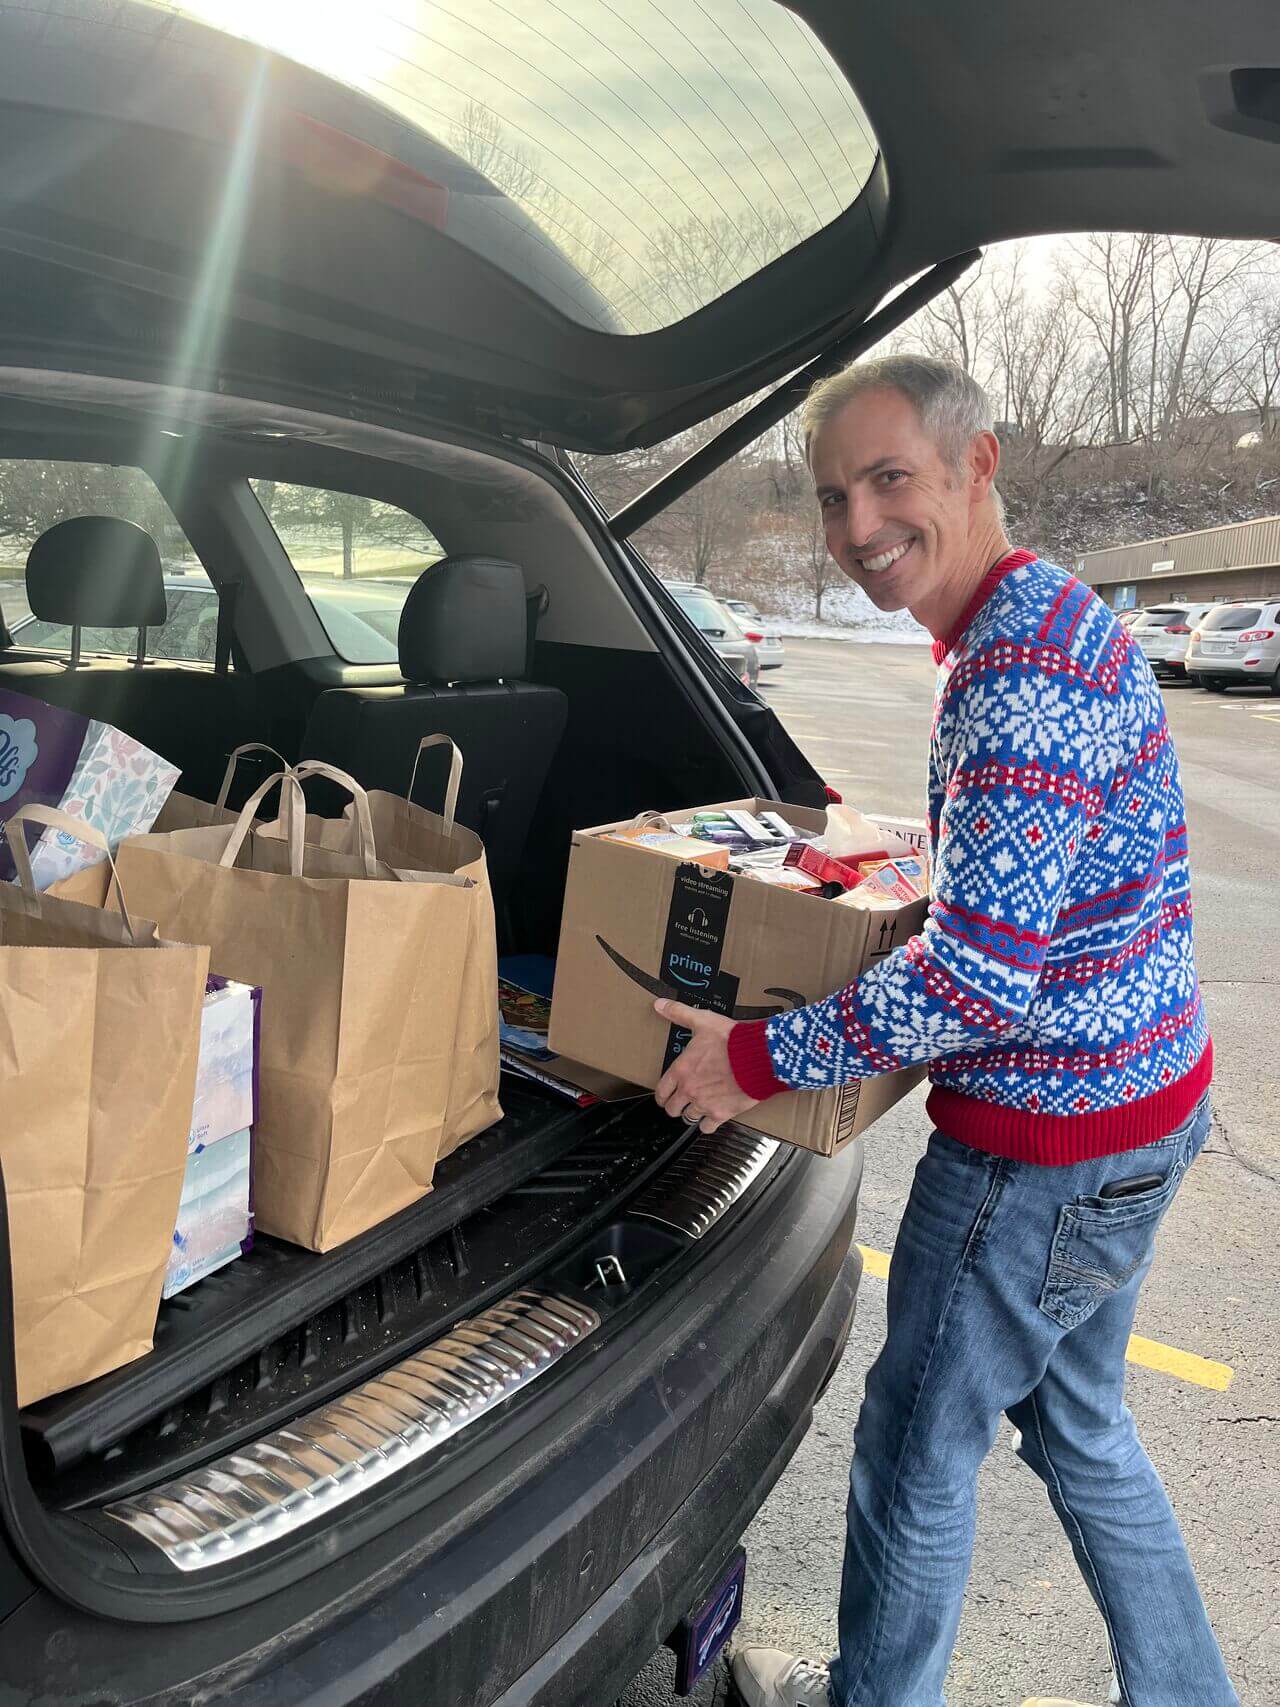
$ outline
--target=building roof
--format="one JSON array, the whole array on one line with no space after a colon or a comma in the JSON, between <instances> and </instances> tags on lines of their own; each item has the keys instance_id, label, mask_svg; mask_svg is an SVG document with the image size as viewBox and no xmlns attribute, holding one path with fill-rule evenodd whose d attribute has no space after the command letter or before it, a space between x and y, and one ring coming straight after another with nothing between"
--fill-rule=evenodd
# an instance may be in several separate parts
<instances>
[{"instance_id":1,"label":"building roof","mask_svg":"<svg viewBox=\"0 0 1280 1707\"><path fill-rule=\"evenodd\" d=\"M1076 562L1077 575L1089 585L1157 578L1170 574L1184 576L1230 572L1231 570L1280 566L1280 516L1269 516L1176 535L1169 535L1083 554Z\"/></svg>"}]
</instances>

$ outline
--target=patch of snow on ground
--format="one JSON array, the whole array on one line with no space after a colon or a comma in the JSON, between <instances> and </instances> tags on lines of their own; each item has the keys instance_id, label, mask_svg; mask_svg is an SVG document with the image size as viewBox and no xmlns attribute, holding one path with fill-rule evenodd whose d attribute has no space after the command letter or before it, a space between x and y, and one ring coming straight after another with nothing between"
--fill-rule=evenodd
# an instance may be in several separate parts
<instances>
[{"instance_id":1,"label":"patch of snow on ground","mask_svg":"<svg viewBox=\"0 0 1280 1707\"><path fill-rule=\"evenodd\" d=\"M830 588L824 596L822 621L814 620L812 596L804 589L784 586L775 589L762 611L776 631L785 637L834 639L859 643L930 644L932 636L905 611L888 613L879 611L860 589L850 585Z\"/></svg>"}]
</instances>

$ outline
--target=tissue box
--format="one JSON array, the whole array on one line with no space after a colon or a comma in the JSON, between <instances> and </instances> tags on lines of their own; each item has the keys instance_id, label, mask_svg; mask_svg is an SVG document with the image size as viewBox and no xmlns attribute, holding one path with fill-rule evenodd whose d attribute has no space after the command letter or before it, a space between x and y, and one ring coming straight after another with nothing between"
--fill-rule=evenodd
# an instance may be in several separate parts
<instances>
[{"instance_id":1,"label":"tissue box","mask_svg":"<svg viewBox=\"0 0 1280 1707\"><path fill-rule=\"evenodd\" d=\"M166 1300L247 1251L253 1242L252 1126L256 1118L261 989L209 975L202 1014L200 1043L186 1169L163 1295Z\"/></svg>"},{"instance_id":2,"label":"tissue box","mask_svg":"<svg viewBox=\"0 0 1280 1707\"><path fill-rule=\"evenodd\" d=\"M100 830L113 850L124 838L150 830L179 777L179 770L133 738L103 722L5 690L0 690L0 824L29 801L56 807ZM32 845L32 869L39 891L103 859L103 854L62 832L45 829ZM12 880L15 874L7 845L0 837L0 880Z\"/></svg>"},{"instance_id":3,"label":"tissue box","mask_svg":"<svg viewBox=\"0 0 1280 1707\"><path fill-rule=\"evenodd\" d=\"M257 1068L261 989L210 975L203 1009L194 1101L187 1153L253 1126L257 1117Z\"/></svg>"},{"instance_id":4,"label":"tissue box","mask_svg":"<svg viewBox=\"0 0 1280 1707\"><path fill-rule=\"evenodd\" d=\"M243 1254L252 1245L252 1134L247 1128L189 1154L163 1292L166 1300Z\"/></svg>"}]
</instances>

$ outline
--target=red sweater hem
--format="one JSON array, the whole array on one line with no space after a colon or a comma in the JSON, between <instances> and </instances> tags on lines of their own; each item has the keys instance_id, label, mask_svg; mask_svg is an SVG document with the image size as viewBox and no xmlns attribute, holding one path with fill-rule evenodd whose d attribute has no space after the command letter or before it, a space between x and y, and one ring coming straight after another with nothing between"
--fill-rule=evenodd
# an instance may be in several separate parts
<instances>
[{"instance_id":1,"label":"red sweater hem","mask_svg":"<svg viewBox=\"0 0 1280 1707\"><path fill-rule=\"evenodd\" d=\"M1211 1041L1195 1066L1179 1080L1143 1100L1076 1117L1043 1114L982 1101L939 1085L931 1088L925 1109L933 1125L944 1135L986 1153L1045 1166L1062 1166L1143 1147L1168 1135L1189 1117L1212 1080L1213 1054ZM766 1021L738 1023L728 1037L730 1067L741 1090L758 1102L794 1089L775 1075L766 1039Z\"/></svg>"},{"instance_id":2,"label":"red sweater hem","mask_svg":"<svg viewBox=\"0 0 1280 1707\"><path fill-rule=\"evenodd\" d=\"M1144 1099L1107 1110L1073 1116L1041 1114L982 1101L941 1086L933 1086L925 1105L935 1129L956 1141L986 1153L1045 1166L1063 1166L1141 1147L1167 1136L1189 1117L1212 1080L1213 1054L1210 1042L1196 1065L1180 1079Z\"/></svg>"}]
</instances>

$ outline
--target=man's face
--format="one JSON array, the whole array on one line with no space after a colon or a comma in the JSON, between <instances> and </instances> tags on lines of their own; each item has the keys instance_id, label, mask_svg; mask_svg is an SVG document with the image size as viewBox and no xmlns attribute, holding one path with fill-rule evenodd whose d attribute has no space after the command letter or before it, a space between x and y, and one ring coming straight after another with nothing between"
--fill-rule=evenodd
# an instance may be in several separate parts
<instances>
[{"instance_id":1,"label":"man's face","mask_svg":"<svg viewBox=\"0 0 1280 1707\"><path fill-rule=\"evenodd\" d=\"M948 463L921 424L909 399L894 390L878 389L854 399L823 425L810 446L810 460L829 553L881 611L926 608L949 581L967 571L971 509L971 481Z\"/></svg>"}]
</instances>

